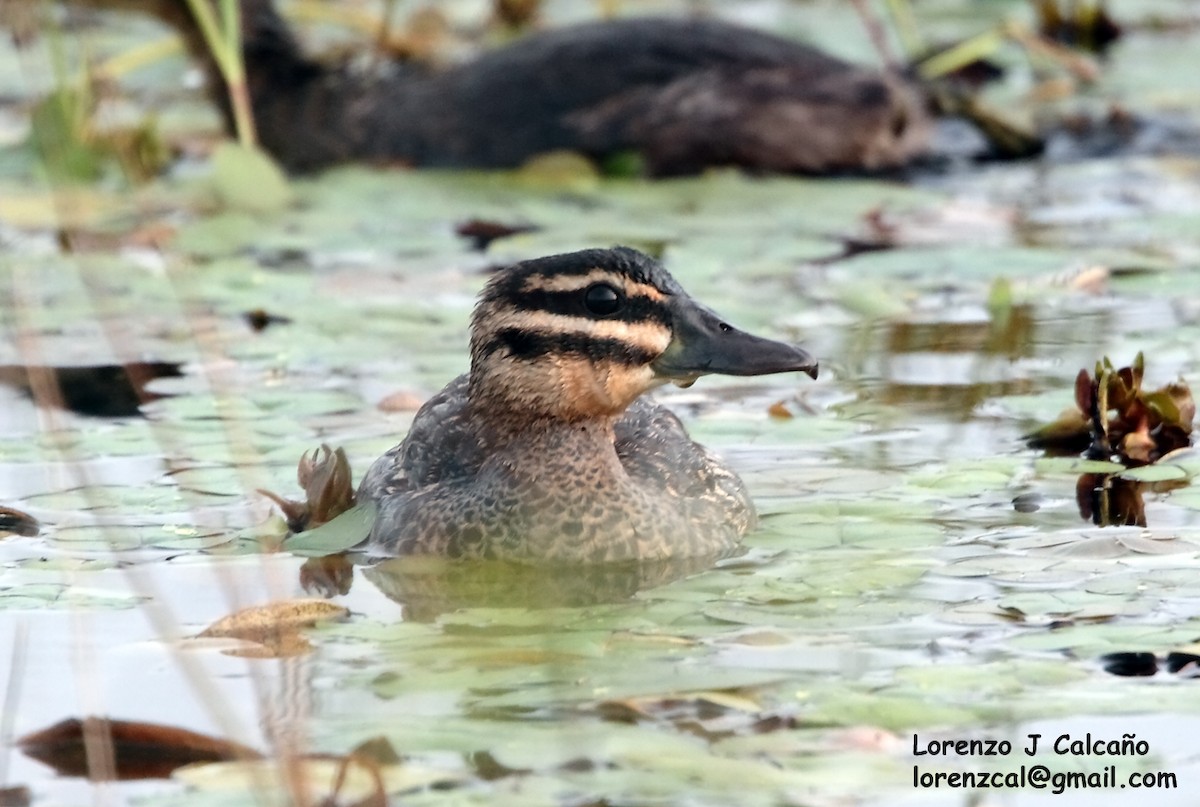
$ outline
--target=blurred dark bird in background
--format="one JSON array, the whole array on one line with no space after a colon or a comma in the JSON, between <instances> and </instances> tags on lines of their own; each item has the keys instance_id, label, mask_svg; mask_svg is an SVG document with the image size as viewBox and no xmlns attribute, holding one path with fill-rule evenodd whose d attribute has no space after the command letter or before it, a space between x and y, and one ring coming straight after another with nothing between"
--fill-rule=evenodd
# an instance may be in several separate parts
<instances>
[{"instance_id":1,"label":"blurred dark bird in background","mask_svg":"<svg viewBox=\"0 0 1200 807\"><path fill-rule=\"evenodd\" d=\"M466 64L440 69L400 61L372 71L325 64L306 55L270 0L240 0L248 84L261 145L287 169L302 173L353 160L429 167L511 168L540 153L567 149L596 159L636 152L651 175L688 174L713 166L732 165L760 171L816 174L888 170L904 165L926 150L931 129L926 99L918 86L899 73L853 65L796 42L711 19L638 18L587 24L528 35ZM220 75L186 3L176 0L71 0L75 5L136 10L154 15L181 32L190 54L205 66L210 88L232 132L232 112Z\"/></svg>"}]
</instances>

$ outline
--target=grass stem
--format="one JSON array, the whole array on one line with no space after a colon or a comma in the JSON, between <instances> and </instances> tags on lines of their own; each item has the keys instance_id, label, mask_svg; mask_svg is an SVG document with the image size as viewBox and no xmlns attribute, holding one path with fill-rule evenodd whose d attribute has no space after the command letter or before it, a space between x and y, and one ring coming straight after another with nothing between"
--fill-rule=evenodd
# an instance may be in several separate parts
<instances>
[{"instance_id":1,"label":"grass stem","mask_svg":"<svg viewBox=\"0 0 1200 807\"><path fill-rule=\"evenodd\" d=\"M233 114L235 130L239 141L243 146L254 147L257 143L257 138L246 78L241 41L241 15L238 0L220 0L220 21L209 0L187 0L188 5L222 77L225 82Z\"/></svg>"}]
</instances>

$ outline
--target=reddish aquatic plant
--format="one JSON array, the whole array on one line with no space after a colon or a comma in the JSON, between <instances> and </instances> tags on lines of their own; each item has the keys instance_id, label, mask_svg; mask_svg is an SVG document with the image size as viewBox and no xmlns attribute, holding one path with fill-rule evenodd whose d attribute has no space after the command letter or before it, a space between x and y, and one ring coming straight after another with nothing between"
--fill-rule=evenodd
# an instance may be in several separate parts
<instances>
[{"instance_id":1,"label":"reddish aquatic plant","mask_svg":"<svg viewBox=\"0 0 1200 807\"><path fill-rule=\"evenodd\" d=\"M1144 358L1140 352L1129 367L1115 368L1107 357L1097 363L1093 374L1082 368L1075 380L1075 409L1065 411L1056 421L1028 434L1026 438L1031 446L1052 449L1078 450L1085 447L1088 458L1117 461L1129 466L1151 464L1169 452L1191 445L1192 423L1196 409L1190 389L1183 381L1171 382L1153 391L1143 390Z\"/></svg>"},{"instance_id":2,"label":"reddish aquatic plant","mask_svg":"<svg viewBox=\"0 0 1200 807\"><path fill-rule=\"evenodd\" d=\"M348 510L354 505L354 491L350 466L342 448L332 449L323 443L318 450L304 454L299 462L297 472L298 482L305 492L305 500L301 502L290 500L272 492L260 489L258 492L272 500L281 510L290 530L295 533L316 528Z\"/></svg>"}]
</instances>

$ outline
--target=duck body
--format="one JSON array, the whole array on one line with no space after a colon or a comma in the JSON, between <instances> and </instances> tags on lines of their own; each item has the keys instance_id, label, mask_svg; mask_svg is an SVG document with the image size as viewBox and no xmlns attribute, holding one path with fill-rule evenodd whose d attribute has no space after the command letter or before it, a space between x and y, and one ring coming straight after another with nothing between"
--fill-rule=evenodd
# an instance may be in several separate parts
<instances>
[{"instance_id":1,"label":"duck body","mask_svg":"<svg viewBox=\"0 0 1200 807\"><path fill-rule=\"evenodd\" d=\"M667 380L687 385L706 372L753 374L799 370L815 375L816 363L803 350L740 332L691 299L656 262L632 249L584 251L525 262L499 272L483 291L472 322L472 368L421 407L405 440L374 463L358 488L358 502L371 501L379 508L367 549L375 554L411 554L592 563L720 555L734 548L755 522L754 508L744 485L732 470L692 439L672 412L637 396Z\"/></svg>"},{"instance_id":2,"label":"duck body","mask_svg":"<svg viewBox=\"0 0 1200 807\"><path fill-rule=\"evenodd\" d=\"M530 422L528 430L505 440L472 412L466 374L446 387L419 410L406 440L375 462L359 487L357 500L374 500L379 507L372 545L390 554L424 553L452 557L475 557L596 563L600 562L717 555L734 548L755 522L755 511L743 482L715 456L690 439L675 414L646 400L636 400L620 417L584 423Z\"/></svg>"},{"instance_id":3,"label":"duck body","mask_svg":"<svg viewBox=\"0 0 1200 807\"><path fill-rule=\"evenodd\" d=\"M889 169L906 164L926 149L931 129L923 91L901 74L853 65L797 42L711 19L637 18L591 23L528 35L464 64L442 69L395 61L373 71L326 64L307 57L270 0L240 0L247 79L260 141L287 169L302 172L356 160L434 167L515 167L536 154L557 150L576 151L598 159L622 152L638 152L651 175L687 174L720 164L765 171L819 173ZM70 0L81 5L139 9L157 16L181 31L191 55L206 66L209 86L232 132L233 116L221 76L185 3L174 0Z\"/></svg>"}]
</instances>

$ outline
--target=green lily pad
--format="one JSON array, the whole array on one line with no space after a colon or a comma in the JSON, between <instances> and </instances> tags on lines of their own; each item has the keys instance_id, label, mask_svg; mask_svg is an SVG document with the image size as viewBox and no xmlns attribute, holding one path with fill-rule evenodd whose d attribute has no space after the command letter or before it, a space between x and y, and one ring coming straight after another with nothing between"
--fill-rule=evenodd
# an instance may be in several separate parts
<instances>
[{"instance_id":1,"label":"green lily pad","mask_svg":"<svg viewBox=\"0 0 1200 807\"><path fill-rule=\"evenodd\" d=\"M311 557L317 557L336 554L354 547L361 543L368 537L376 519L378 509L374 502L369 501L358 504L318 527L291 536L284 541L283 549L297 555Z\"/></svg>"},{"instance_id":2,"label":"green lily pad","mask_svg":"<svg viewBox=\"0 0 1200 807\"><path fill-rule=\"evenodd\" d=\"M279 212L291 202L291 192L286 178L279 166L263 151L232 142L224 142L213 153L213 182L216 193L225 205L231 208L259 214Z\"/></svg>"}]
</instances>

